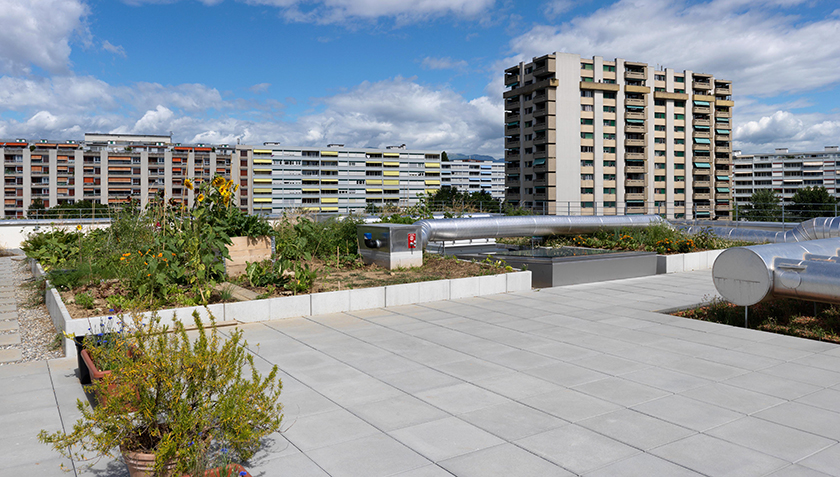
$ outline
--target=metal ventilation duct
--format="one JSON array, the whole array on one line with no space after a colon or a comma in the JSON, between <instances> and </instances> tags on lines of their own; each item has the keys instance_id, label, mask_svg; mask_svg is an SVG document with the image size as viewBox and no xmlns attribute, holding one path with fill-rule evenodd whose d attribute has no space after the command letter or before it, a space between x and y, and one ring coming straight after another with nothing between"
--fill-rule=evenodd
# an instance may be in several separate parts
<instances>
[{"instance_id":1,"label":"metal ventilation duct","mask_svg":"<svg viewBox=\"0 0 840 477\"><path fill-rule=\"evenodd\" d=\"M840 247L840 238L819 239L793 243L782 243L731 248L722 252L715 261L713 268L713 279L716 288L724 299L739 306L750 306L773 296L806 299L815 301L836 303L840 301L840 266L838 254Z\"/></svg>"},{"instance_id":2,"label":"metal ventilation duct","mask_svg":"<svg viewBox=\"0 0 840 477\"><path fill-rule=\"evenodd\" d=\"M677 226L677 228L689 234L695 234L701 231L710 229L712 233L724 239L746 241L758 243L789 243L809 241L836 237L840 237L840 217L832 218L814 218L796 225L793 229L782 232L777 232L744 228L696 226Z\"/></svg>"},{"instance_id":3,"label":"metal ventilation duct","mask_svg":"<svg viewBox=\"0 0 840 477\"><path fill-rule=\"evenodd\" d=\"M448 241L483 238L513 237L580 234L595 232L599 230L614 230L622 228L642 228L655 224L671 224L657 215L636 215L632 216L518 216L421 220L414 224L420 227L420 245L421 249L431 241Z\"/></svg>"}]
</instances>

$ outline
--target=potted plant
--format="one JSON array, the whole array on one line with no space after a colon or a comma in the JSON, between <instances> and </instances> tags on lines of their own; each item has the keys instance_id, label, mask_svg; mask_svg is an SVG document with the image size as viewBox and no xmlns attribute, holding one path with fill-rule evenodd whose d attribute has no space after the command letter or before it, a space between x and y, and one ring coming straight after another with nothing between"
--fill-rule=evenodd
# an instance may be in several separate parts
<instances>
[{"instance_id":1,"label":"potted plant","mask_svg":"<svg viewBox=\"0 0 840 477\"><path fill-rule=\"evenodd\" d=\"M132 476L228 475L231 463L246 460L259 448L261 438L279 429L282 418L282 406L279 401L282 386L276 365L264 378L257 372L240 330L234 330L226 340L220 336L212 316L208 331L194 311L195 335L188 335L183 323L175 319L172 331L156 316L145 325L135 317L131 332L123 333L123 349L131 349L130 358L121 359L119 365L106 376L92 385L97 394L111 389L107 399L94 408L81 400L77 402L81 416L70 432L40 433L39 440L52 446L64 456L81 461L113 456L119 448ZM220 465L215 474L204 472Z\"/></svg>"}]
</instances>

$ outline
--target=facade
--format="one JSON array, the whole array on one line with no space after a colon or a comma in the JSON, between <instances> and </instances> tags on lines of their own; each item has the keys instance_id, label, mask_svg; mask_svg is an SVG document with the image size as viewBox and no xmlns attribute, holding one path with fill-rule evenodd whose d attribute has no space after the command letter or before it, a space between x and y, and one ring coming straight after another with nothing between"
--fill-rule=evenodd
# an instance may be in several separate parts
<instances>
[{"instance_id":1,"label":"facade","mask_svg":"<svg viewBox=\"0 0 840 477\"><path fill-rule=\"evenodd\" d=\"M239 184L238 204L241 209L253 213L278 213L288 208L301 208L321 212L350 212L363 210L368 203L406 205L417 203L417 193L440 188L440 152L412 151L401 149L346 149L342 147L319 148L196 144L188 145L172 143L170 136L148 136L87 134L84 141L54 141L0 140L0 151L4 164L4 206L0 211L0 218L24 217L33 200L40 199L47 208L64 203L86 200L115 205L137 198L143 206L157 193L176 203L193 205L195 192L183 186L186 179L208 180L218 173Z\"/></svg>"},{"instance_id":2,"label":"facade","mask_svg":"<svg viewBox=\"0 0 840 477\"><path fill-rule=\"evenodd\" d=\"M441 163L441 187L451 187L463 192L473 192L486 191L495 199L503 201L505 193L505 167L504 163L490 160L468 159L452 159Z\"/></svg>"},{"instance_id":3,"label":"facade","mask_svg":"<svg viewBox=\"0 0 840 477\"><path fill-rule=\"evenodd\" d=\"M574 215L662 214L670 218L693 217L730 217L732 199L730 190L732 90L730 81L718 79L709 74L654 68L645 63L627 61L623 59L583 58L575 54L553 53L505 69L505 119L506 201L549 214Z\"/></svg>"},{"instance_id":4,"label":"facade","mask_svg":"<svg viewBox=\"0 0 840 477\"><path fill-rule=\"evenodd\" d=\"M364 211L369 204L378 207L389 205L404 206L417 204L419 194L439 190L441 181L441 151L417 151L395 146L384 149L346 148L342 145L333 144L326 148L292 147L268 143L263 146L237 146L236 156L245 164L247 160L249 175L241 181L252 186L252 193L248 199L251 213L279 214L288 209L303 209L308 211L345 214Z\"/></svg>"},{"instance_id":5,"label":"facade","mask_svg":"<svg viewBox=\"0 0 840 477\"><path fill-rule=\"evenodd\" d=\"M804 187L825 187L832 196L840 198L840 146L826 146L823 151L809 152L791 152L786 148L777 148L774 153L739 154L737 150L733 159L734 198L739 207L748 204L753 193L763 189L771 189L784 201L790 201L798 189Z\"/></svg>"}]
</instances>

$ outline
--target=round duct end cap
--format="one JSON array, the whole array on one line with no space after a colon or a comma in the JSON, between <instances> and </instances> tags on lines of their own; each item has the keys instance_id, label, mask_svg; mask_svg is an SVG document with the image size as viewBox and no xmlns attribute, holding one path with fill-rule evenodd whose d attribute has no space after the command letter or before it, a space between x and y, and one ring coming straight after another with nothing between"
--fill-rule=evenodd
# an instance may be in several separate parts
<instances>
[{"instance_id":1,"label":"round duct end cap","mask_svg":"<svg viewBox=\"0 0 840 477\"><path fill-rule=\"evenodd\" d=\"M724 251L715 260L712 271L714 284L717 290L724 299L738 306L749 306L761 302L772 292L772 276L767 264L754 252L746 248L732 248Z\"/></svg>"}]
</instances>

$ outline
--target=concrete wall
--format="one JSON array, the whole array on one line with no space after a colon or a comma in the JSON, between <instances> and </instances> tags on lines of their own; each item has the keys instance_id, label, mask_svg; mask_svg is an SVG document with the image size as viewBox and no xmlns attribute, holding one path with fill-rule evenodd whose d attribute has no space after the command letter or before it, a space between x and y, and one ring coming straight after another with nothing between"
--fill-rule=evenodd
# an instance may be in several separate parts
<instances>
[{"instance_id":1,"label":"concrete wall","mask_svg":"<svg viewBox=\"0 0 840 477\"><path fill-rule=\"evenodd\" d=\"M657 274L674 273L697 270L710 270L712 267L717 257L724 250L711 250L707 251L697 252L691 253L667 255L657 255Z\"/></svg>"}]
</instances>

